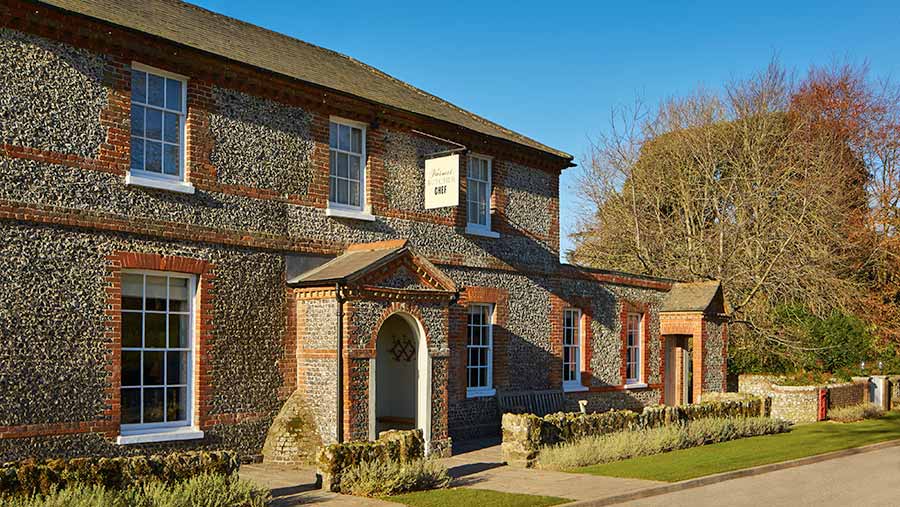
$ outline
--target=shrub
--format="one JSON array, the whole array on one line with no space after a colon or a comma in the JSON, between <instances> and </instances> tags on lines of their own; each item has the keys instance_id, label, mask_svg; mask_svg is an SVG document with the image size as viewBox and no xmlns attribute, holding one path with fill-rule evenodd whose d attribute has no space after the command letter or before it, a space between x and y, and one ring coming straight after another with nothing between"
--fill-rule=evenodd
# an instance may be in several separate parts
<instances>
[{"instance_id":1,"label":"shrub","mask_svg":"<svg viewBox=\"0 0 900 507\"><path fill-rule=\"evenodd\" d=\"M156 482L172 482L181 481L200 474L230 475L238 470L239 462L236 453L229 451L188 451L164 455L138 456L134 457L53 459L42 461L28 460L0 465L0 495L49 493L53 490L76 484L101 485L108 489L120 489L127 486Z\"/></svg>"},{"instance_id":2,"label":"shrub","mask_svg":"<svg viewBox=\"0 0 900 507\"><path fill-rule=\"evenodd\" d=\"M181 482L170 484L159 482L127 487L120 490L113 489L97 484L76 484L63 489L55 486L48 493L6 498L2 504L6 507L264 507L269 499L268 491L260 488L250 482L217 474L202 474Z\"/></svg>"},{"instance_id":3,"label":"shrub","mask_svg":"<svg viewBox=\"0 0 900 507\"><path fill-rule=\"evenodd\" d=\"M752 436L771 434L788 431L790 424L784 421L761 417L749 418L717 418L701 419L650 429L631 431L624 431L598 436L588 437L569 443L543 448L538 457L538 466L547 469L562 470L610 462L639 456L643 456Z\"/></svg>"},{"instance_id":4,"label":"shrub","mask_svg":"<svg viewBox=\"0 0 900 507\"><path fill-rule=\"evenodd\" d=\"M316 460L317 464L317 471L322 481L322 488L329 491L340 492L343 473L348 468L359 464L379 461L384 462L392 461L400 463L408 463L424 457L424 441L420 430L393 430L380 433L377 441L356 441L333 444L326 446L319 450Z\"/></svg>"},{"instance_id":5,"label":"shrub","mask_svg":"<svg viewBox=\"0 0 900 507\"><path fill-rule=\"evenodd\" d=\"M838 408L828 411L828 419L839 422L853 422L873 418L881 417L884 412L880 407L869 403L864 403L860 404Z\"/></svg>"},{"instance_id":6,"label":"shrub","mask_svg":"<svg viewBox=\"0 0 900 507\"><path fill-rule=\"evenodd\" d=\"M343 472L341 482L341 492L366 497L393 495L408 492L448 487L450 480L446 467L431 459L419 459L406 463L394 461L381 461L365 462L349 467Z\"/></svg>"}]
</instances>

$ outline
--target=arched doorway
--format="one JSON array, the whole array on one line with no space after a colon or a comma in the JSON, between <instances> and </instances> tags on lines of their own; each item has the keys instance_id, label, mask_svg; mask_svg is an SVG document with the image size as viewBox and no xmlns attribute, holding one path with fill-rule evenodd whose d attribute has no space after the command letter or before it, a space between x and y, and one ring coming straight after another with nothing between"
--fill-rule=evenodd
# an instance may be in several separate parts
<instances>
[{"instance_id":1,"label":"arched doorway","mask_svg":"<svg viewBox=\"0 0 900 507\"><path fill-rule=\"evenodd\" d=\"M376 356L373 361L374 371L370 378L374 380L374 386L370 386L370 415L370 438L376 438L380 432L392 429L421 429L427 443L430 439L430 358L422 326L413 316L403 313L395 313L386 319L379 330L376 343Z\"/></svg>"}]
</instances>

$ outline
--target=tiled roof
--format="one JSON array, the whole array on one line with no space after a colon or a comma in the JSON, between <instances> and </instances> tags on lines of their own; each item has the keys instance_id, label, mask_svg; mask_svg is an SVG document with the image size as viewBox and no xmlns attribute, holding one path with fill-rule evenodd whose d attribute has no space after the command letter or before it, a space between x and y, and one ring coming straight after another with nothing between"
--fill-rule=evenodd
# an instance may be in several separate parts
<instances>
[{"instance_id":1,"label":"tiled roof","mask_svg":"<svg viewBox=\"0 0 900 507\"><path fill-rule=\"evenodd\" d=\"M345 55L177 0L42 0L46 4L159 37L213 54L381 104L458 125L482 134L509 141L569 160L572 156L489 121Z\"/></svg>"},{"instance_id":2,"label":"tiled roof","mask_svg":"<svg viewBox=\"0 0 900 507\"><path fill-rule=\"evenodd\" d=\"M407 240L388 240L374 243L361 243L350 245L343 254L321 265L303 273L287 281L288 285L296 287L317 287L338 283L356 283L370 273L406 255L412 263L419 267L428 279L441 290L452 292L457 290L454 282L426 259L416 254L409 246Z\"/></svg>"},{"instance_id":3,"label":"tiled roof","mask_svg":"<svg viewBox=\"0 0 900 507\"><path fill-rule=\"evenodd\" d=\"M679 282L674 284L664 299L662 307L662 312L706 312L715 301L724 311L724 303L722 299L720 282L715 280L696 282ZM716 301L718 295L719 301Z\"/></svg>"},{"instance_id":4,"label":"tiled roof","mask_svg":"<svg viewBox=\"0 0 900 507\"><path fill-rule=\"evenodd\" d=\"M343 281L376 268L394 259L400 254L407 249L404 245L399 247L374 249L369 250L349 251L333 259L318 267L301 274L288 282L289 285L308 286Z\"/></svg>"}]
</instances>

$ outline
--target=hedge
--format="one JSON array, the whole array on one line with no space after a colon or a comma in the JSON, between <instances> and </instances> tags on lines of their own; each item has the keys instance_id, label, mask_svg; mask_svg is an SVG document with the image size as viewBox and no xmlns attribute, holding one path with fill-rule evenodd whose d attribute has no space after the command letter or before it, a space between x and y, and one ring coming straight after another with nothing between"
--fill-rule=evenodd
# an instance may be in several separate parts
<instances>
[{"instance_id":1,"label":"hedge","mask_svg":"<svg viewBox=\"0 0 900 507\"><path fill-rule=\"evenodd\" d=\"M120 489L124 487L152 482L170 483L185 480L204 473L230 475L237 471L240 464L236 453L232 451L189 451L160 455L125 457L90 457L65 459L27 460L0 465L0 495L50 493L55 488L62 488L74 484L101 485L109 489Z\"/></svg>"},{"instance_id":2,"label":"hedge","mask_svg":"<svg viewBox=\"0 0 900 507\"><path fill-rule=\"evenodd\" d=\"M556 413L541 417L531 414L504 414L502 420L503 443L501 447L504 461L513 466L533 466L541 447L573 441L584 437L601 435L619 431L649 429L698 419L713 418L768 416L770 400L748 396L739 400L726 400L679 406L648 406L640 413L627 410L613 410L601 413Z\"/></svg>"},{"instance_id":3,"label":"hedge","mask_svg":"<svg viewBox=\"0 0 900 507\"><path fill-rule=\"evenodd\" d=\"M349 467L378 461L387 462L408 463L424 457L424 442L421 430L389 430L381 433L377 441L355 441L328 445L319 450L317 457L317 473L322 483L322 488L329 491L340 492L340 481L342 473Z\"/></svg>"}]
</instances>

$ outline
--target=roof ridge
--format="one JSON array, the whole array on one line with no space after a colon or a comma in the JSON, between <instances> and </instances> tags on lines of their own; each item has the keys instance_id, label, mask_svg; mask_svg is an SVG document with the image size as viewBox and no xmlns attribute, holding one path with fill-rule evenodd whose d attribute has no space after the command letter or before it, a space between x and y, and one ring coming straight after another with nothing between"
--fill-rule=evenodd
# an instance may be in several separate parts
<instances>
[{"instance_id":1,"label":"roof ridge","mask_svg":"<svg viewBox=\"0 0 900 507\"><path fill-rule=\"evenodd\" d=\"M381 76L409 89L429 99L453 108L458 112L466 115L479 122L496 128L510 135L539 145L548 150L559 151L549 146L465 109L447 100L437 96L407 82L393 76L384 71L351 56L339 52L283 33L205 8L183 0L164 0L174 3L180 3L193 9L275 35L280 38L300 43L309 47L328 52L334 55L348 60L359 66L365 70Z\"/></svg>"}]
</instances>

